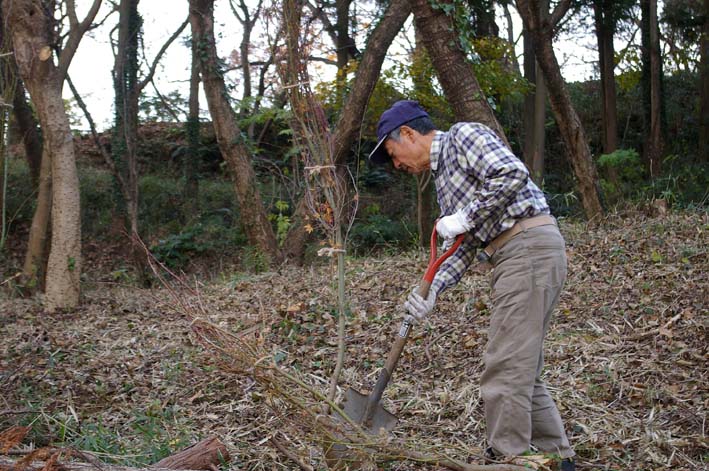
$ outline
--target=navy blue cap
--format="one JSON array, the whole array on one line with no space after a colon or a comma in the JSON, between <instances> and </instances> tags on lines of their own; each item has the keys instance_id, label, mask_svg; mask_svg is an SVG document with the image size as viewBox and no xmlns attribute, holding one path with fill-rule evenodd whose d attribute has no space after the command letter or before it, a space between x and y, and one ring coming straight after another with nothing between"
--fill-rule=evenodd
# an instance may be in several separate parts
<instances>
[{"instance_id":1,"label":"navy blue cap","mask_svg":"<svg viewBox=\"0 0 709 471\"><path fill-rule=\"evenodd\" d=\"M388 138L390 133L405 124L421 117L429 117L428 113L419 105L417 101L409 100L402 100L396 102L387 110L382 114L377 127L377 136L378 140L377 144L369 156L369 161L378 164L389 162L390 157L384 145L384 141Z\"/></svg>"}]
</instances>

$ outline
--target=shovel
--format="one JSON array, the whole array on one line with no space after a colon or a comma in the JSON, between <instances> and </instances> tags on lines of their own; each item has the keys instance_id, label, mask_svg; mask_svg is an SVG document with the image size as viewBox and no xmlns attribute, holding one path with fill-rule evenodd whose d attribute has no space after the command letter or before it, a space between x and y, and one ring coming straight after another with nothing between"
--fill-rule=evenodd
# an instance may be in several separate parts
<instances>
[{"instance_id":1,"label":"shovel","mask_svg":"<svg viewBox=\"0 0 709 471\"><path fill-rule=\"evenodd\" d=\"M397 424L398 418L383 407L380 403L381 398L391 378L409 336L413 321L410 316L406 316L401 325L397 336L390 351L385 364L372 391L368 396L350 387L346 392L343 410L344 414L355 423L359 424L365 432L371 435L377 435L391 431ZM431 254L429 264L424 276L419 285L418 292L425 299L428 295L431 284L440 265L458 249L465 235L459 235L453 245L441 257L437 259L437 234L435 225L431 235ZM334 443L328 445L325 451L326 461L331 469L355 469L360 466L349 455L346 445ZM331 414L337 421L343 418Z\"/></svg>"}]
</instances>

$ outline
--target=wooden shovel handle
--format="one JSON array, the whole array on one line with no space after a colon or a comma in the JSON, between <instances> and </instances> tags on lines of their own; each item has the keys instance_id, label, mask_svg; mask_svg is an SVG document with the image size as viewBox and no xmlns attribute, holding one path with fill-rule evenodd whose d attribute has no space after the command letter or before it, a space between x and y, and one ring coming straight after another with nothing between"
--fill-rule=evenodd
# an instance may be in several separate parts
<instances>
[{"instance_id":1,"label":"wooden shovel handle","mask_svg":"<svg viewBox=\"0 0 709 471\"><path fill-rule=\"evenodd\" d=\"M390 351L384 366L380 372L378 379L369 397L368 403L361 423L365 424L370 420L397 365L404 347L408 339L412 325L410 318L406 316L401 325L397 336ZM427 298L430 290L430 287L436 272L442 263L455 252L462 242L464 238L463 234L458 236L454 245L445 252L440 258L436 259L437 251L437 233L434 225L431 237L431 256L427 270L423 278L419 284L418 291L423 298Z\"/></svg>"}]
</instances>

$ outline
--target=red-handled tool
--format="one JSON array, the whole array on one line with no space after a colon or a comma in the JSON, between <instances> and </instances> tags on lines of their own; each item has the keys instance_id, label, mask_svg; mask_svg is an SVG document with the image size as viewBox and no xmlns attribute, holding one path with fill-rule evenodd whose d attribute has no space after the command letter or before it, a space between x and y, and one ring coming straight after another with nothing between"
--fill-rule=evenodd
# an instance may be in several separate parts
<instances>
[{"instance_id":1,"label":"red-handled tool","mask_svg":"<svg viewBox=\"0 0 709 471\"><path fill-rule=\"evenodd\" d=\"M361 424L365 431L374 435L381 433L382 429L387 432L393 429L398 421L397 417L385 409L380 403L383 393L389 382L396 367L411 330L412 320L410 316L405 316L398 333L372 392L367 396L350 387L346 392L343 410L346 415L355 422ZM431 254L428 267L418 287L418 292L424 299L428 297L431 284L438 269L444 261L452 255L462 243L464 235L459 235L454 243L441 257L437 259L437 233L434 226L431 237ZM347 448L340 444L332 444L326 452L327 460L330 467L340 469L347 460ZM352 469L353 463L349 462L347 466Z\"/></svg>"}]
</instances>

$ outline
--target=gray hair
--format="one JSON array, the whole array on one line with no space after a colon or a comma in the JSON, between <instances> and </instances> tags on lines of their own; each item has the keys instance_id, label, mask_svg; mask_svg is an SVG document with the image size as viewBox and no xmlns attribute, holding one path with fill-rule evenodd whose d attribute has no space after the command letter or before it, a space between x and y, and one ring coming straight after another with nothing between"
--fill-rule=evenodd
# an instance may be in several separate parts
<instances>
[{"instance_id":1,"label":"gray hair","mask_svg":"<svg viewBox=\"0 0 709 471\"><path fill-rule=\"evenodd\" d=\"M398 142L402 141L401 140L401 134L400 136L401 126L405 125L418 132L423 135L425 135L437 129L430 118L426 116L423 116L403 124L395 129L389 133L388 137Z\"/></svg>"}]
</instances>

